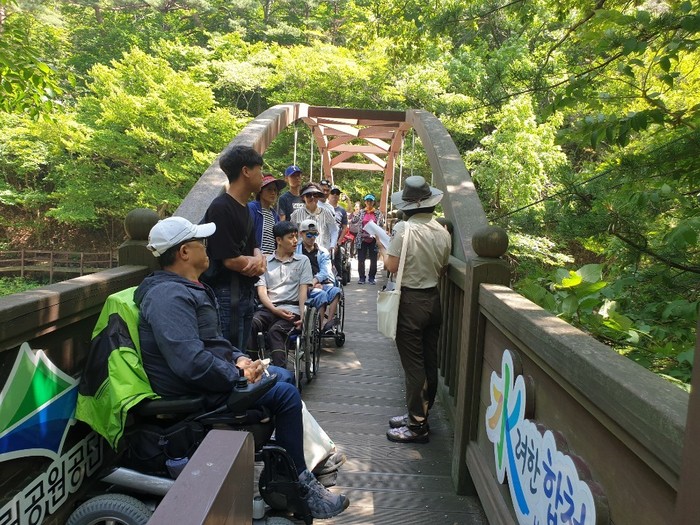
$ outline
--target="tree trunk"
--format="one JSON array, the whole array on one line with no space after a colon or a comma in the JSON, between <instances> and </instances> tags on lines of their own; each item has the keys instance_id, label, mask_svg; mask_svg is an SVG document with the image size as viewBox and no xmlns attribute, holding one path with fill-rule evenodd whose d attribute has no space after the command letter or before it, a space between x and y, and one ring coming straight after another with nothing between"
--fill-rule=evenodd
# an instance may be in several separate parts
<instances>
[{"instance_id":1,"label":"tree trunk","mask_svg":"<svg viewBox=\"0 0 700 525\"><path fill-rule=\"evenodd\" d=\"M95 14L96 20L98 24L103 24L104 20L104 16L100 7L99 3L95 3L92 7L93 7Z\"/></svg>"}]
</instances>

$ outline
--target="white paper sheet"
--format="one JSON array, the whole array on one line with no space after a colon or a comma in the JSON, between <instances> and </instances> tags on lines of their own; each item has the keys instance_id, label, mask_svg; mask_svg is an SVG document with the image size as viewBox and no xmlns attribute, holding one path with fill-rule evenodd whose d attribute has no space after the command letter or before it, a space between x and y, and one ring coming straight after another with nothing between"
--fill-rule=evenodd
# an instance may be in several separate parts
<instances>
[{"instance_id":1,"label":"white paper sheet","mask_svg":"<svg viewBox=\"0 0 700 525\"><path fill-rule=\"evenodd\" d=\"M364 226L364 230L369 234L378 239L385 248L389 246L390 240L391 240L388 234L374 222L369 222Z\"/></svg>"}]
</instances>

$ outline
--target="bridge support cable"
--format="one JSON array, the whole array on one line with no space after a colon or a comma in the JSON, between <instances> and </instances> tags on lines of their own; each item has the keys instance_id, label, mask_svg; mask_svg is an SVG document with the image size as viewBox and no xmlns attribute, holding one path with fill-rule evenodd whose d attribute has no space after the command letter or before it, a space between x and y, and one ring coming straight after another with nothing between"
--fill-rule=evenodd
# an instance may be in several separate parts
<instances>
[{"instance_id":1,"label":"bridge support cable","mask_svg":"<svg viewBox=\"0 0 700 525\"><path fill-rule=\"evenodd\" d=\"M297 156L298 134L298 127L296 121L294 124L294 145L293 156L293 160L292 164L295 165L297 164Z\"/></svg>"}]
</instances>

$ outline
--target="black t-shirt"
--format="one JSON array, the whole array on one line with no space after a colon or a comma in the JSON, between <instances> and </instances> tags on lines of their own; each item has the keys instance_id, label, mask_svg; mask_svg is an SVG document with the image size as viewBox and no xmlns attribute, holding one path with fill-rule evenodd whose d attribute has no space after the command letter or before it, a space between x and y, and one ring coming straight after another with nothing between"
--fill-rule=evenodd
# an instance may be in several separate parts
<instances>
[{"instance_id":1,"label":"black t-shirt","mask_svg":"<svg viewBox=\"0 0 700 525\"><path fill-rule=\"evenodd\" d=\"M247 206L239 204L229 193L224 193L213 200L206 212L203 221L204 223L212 222L216 224L216 232L209 238L207 250L211 263L221 267L221 275L238 276L242 285L247 284L253 287L258 277L248 277L223 267L222 260L243 256L254 256L254 250L257 246L252 220Z\"/></svg>"},{"instance_id":2,"label":"black t-shirt","mask_svg":"<svg viewBox=\"0 0 700 525\"><path fill-rule=\"evenodd\" d=\"M311 264L313 276L317 275L320 271L320 266L317 259L318 249L317 247L314 247L311 252L307 251L305 246L302 245L302 254L308 257Z\"/></svg>"},{"instance_id":3,"label":"black t-shirt","mask_svg":"<svg viewBox=\"0 0 700 525\"><path fill-rule=\"evenodd\" d=\"M278 202L278 215L285 215L285 220L289 221L292 213L296 209L304 207L304 203L303 198L299 195L294 195L291 191L287 191L287 192L281 195Z\"/></svg>"}]
</instances>

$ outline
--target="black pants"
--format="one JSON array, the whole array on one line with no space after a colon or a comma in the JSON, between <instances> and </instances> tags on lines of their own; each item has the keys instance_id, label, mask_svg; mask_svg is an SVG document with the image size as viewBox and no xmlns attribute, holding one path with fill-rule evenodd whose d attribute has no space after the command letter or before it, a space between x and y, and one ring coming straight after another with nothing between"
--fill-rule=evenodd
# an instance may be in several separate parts
<instances>
[{"instance_id":1,"label":"black pants","mask_svg":"<svg viewBox=\"0 0 700 525\"><path fill-rule=\"evenodd\" d=\"M406 401L409 417L409 426L421 426L427 421L428 413L434 402L436 396L438 383L438 363L437 346L442 318L439 292L436 287L425 290L414 290L402 288L397 324L396 343L405 375Z\"/></svg>"},{"instance_id":2,"label":"black pants","mask_svg":"<svg viewBox=\"0 0 700 525\"><path fill-rule=\"evenodd\" d=\"M294 321L299 320L299 315L295 315L294 319L290 321L279 317L268 310L264 308L255 312L252 321L252 328L249 349L259 352L256 336L258 332L266 332L266 342L270 351L272 365L285 368L287 363L286 356L286 340L289 333L294 327Z\"/></svg>"},{"instance_id":3,"label":"black pants","mask_svg":"<svg viewBox=\"0 0 700 525\"><path fill-rule=\"evenodd\" d=\"M369 280L371 281L375 280L377 269L377 257L378 251L375 239L371 243L361 242L358 252L358 271L360 279L365 279L365 261L368 257L370 261L369 274Z\"/></svg>"}]
</instances>

